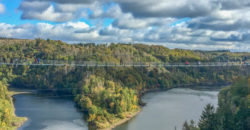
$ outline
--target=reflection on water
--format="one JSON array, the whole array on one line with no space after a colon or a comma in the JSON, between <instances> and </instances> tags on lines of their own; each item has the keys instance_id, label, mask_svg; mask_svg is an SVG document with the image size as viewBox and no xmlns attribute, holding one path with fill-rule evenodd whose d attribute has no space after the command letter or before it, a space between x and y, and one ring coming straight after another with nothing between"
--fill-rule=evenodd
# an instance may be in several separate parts
<instances>
[{"instance_id":1,"label":"reflection on water","mask_svg":"<svg viewBox=\"0 0 250 130\"><path fill-rule=\"evenodd\" d=\"M68 99L39 97L34 95L17 95L15 96L14 96L16 100L14 104L16 109L16 115L19 116L24 116L29 118L29 120L20 128L17 130L88 130L87 125L83 119L82 120L83 115L79 112L78 112L74 106L74 102Z\"/></svg>"},{"instance_id":2,"label":"reflection on water","mask_svg":"<svg viewBox=\"0 0 250 130\"><path fill-rule=\"evenodd\" d=\"M192 119L197 122L205 105L209 103L214 104L217 108L217 97L218 91L197 90L185 89L176 88L168 91L160 92L154 92L146 94L143 98L143 101L147 103L140 114L131 120L127 123L115 128L115 130L175 130L173 129L181 130L183 124L185 120L190 120ZM18 130L88 130L86 122L82 119L83 115L79 112L78 113L74 105L74 104L71 100L58 98L52 98L40 97L32 95L15 95L16 102L14 103L16 110L16 114L19 116L24 116L30 119Z\"/></svg>"},{"instance_id":3,"label":"reflection on water","mask_svg":"<svg viewBox=\"0 0 250 130\"><path fill-rule=\"evenodd\" d=\"M147 103L147 104L143 109L141 113L133 119L127 123L115 128L115 130L175 130L173 129L181 130L183 124L186 120L190 120L192 119L197 122L199 119L202 111L206 104L210 103L217 107L217 99L218 91L214 91L185 89L175 88L177 89L172 89L168 91L160 92L154 92L146 94L143 98L143 101Z\"/></svg>"},{"instance_id":4,"label":"reflection on water","mask_svg":"<svg viewBox=\"0 0 250 130\"><path fill-rule=\"evenodd\" d=\"M56 121L48 121L44 122L44 124L46 127L41 130L83 130L83 126L85 125L74 123L76 122L62 121L54 120ZM82 123L82 120L81 121Z\"/></svg>"}]
</instances>

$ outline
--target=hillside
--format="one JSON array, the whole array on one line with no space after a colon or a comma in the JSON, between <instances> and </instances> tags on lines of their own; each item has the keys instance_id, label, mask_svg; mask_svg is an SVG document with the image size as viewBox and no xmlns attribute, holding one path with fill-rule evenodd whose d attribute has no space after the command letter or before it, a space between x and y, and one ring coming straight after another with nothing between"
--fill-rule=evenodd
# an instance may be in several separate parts
<instances>
[{"instance_id":1,"label":"hillside","mask_svg":"<svg viewBox=\"0 0 250 130\"><path fill-rule=\"evenodd\" d=\"M52 66L10 66L2 65L0 68L0 81L7 84L20 88L39 89L37 90L51 91L58 95L71 94L81 110L87 114L86 120L89 122L91 128L107 128L125 118L140 110L140 105L144 104L140 101L140 97L143 92L156 89L167 89L175 87L185 87L192 84L201 84L205 85L218 84L224 84L231 83L237 76L249 74L249 67L218 67L186 68L142 67L138 68L134 67L97 67L76 67L62 66L58 67ZM2 39L0 43L0 62L4 59L8 62L14 59L23 60L30 60L34 61L36 57L45 60L81 61L93 61L119 63L138 62L167 62L171 63L188 61L191 62L205 62L212 61L214 62L231 60L240 62L241 60L250 58L250 53L236 53L216 51L215 52L199 51L194 51L178 49L169 49L163 46L138 44L68 44L61 41L45 40L40 39L32 40Z\"/></svg>"},{"instance_id":2,"label":"hillside","mask_svg":"<svg viewBox=\"0 0 250 130\"><path fill-rule=\"evenodd\" d=\"M249 100L250 96L249 89L250 91L250 78L248 77L239 77L241 78L237 78L231 86L224 88L220 91L219 96L218 104L219 104L218 108L216 109L212 106L209 103L205 108L198 123L198 127L194 126L193 122L191 120L191 124L185 123L183 127L183 130L233 130L246 130L250 128L249 120L250 120L249 116L250 108Z\"/></svg>"},{"instance_id":3,"label":"hillside","mask_svg":"<svg viewBox=\"0 0 250 130\"><path fill-rule=\"evenodd\" d=\"M15 116L14 112L14 108L12 103L12 99L9 94L6 86L0 81L0 130L13 130L20 126L26 120L25 118L17 117Z\"/></svg>"}]
</instances>

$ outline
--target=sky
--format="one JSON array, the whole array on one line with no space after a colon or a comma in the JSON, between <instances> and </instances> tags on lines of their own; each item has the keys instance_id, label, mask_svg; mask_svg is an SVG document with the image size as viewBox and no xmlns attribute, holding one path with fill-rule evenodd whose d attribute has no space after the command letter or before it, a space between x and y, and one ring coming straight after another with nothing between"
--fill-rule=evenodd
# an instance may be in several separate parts
<instances>
[{"instance_id":1,"label":"sky","mask_svg":"<svg viewBox=\"0 0 250 130\"><path fill-rule=\"evenodd\" d=\"M0 0L0 37L30 39L38 38L60 40L70 43L135 43L155 44L165 46L171 48L196 49L203 50L220 50L243 51L250 52L250 0Z\"/></svg>"}]
</instances>

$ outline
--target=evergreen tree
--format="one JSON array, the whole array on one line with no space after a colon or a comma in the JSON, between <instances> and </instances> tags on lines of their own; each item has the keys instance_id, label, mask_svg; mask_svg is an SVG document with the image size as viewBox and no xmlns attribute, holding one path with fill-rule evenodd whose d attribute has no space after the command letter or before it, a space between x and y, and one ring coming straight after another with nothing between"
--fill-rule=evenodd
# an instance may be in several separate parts
<instances>
[{"instance_id":1,"label":"evergreen tree","mask_svg":"<svg viewBox=\"0 0 250 130\"><path fill-rule=\"evenodd\" d=\"M185 122L183 125L183 129L181 130L198 130L200 129L195 126L195 122L192 120L191 119L190 124L186 121Z\"/></svg>"},{"instance_id":2,"label":"evergreen tree","mask_svg":"<svg viewBox=\"0 0 250 130\"><path fill-rule=\"evenodd\" d=\"M217 130L217 123L215 111L214 106L213 106L210 104L208 104L205 108L203 112L202 111L201 119L199 121L198 125L201 130Z\"/></svg>"}]
</instances>

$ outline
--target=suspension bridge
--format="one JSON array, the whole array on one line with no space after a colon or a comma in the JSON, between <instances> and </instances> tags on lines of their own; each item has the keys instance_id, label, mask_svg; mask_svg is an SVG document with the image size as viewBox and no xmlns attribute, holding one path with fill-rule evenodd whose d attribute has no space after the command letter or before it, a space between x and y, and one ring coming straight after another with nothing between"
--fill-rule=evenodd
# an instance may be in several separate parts
<instances>
[{"instance_id":1,"label":"suspension bridge","mask_svg":"<svg viewBox=\"0 0 250 130\"><path fill-rule=\"evenodd\" d=\"M107 62L87 61L69 61L49 60L41 60L37 61L27 60L15 60L11 62L6 62L0 61L0 66L4 65L11 66L61 66L80 67L218 67L237 66L248 66L250 65L246 62L234 62L236 61L228 62L190 62L168 63L170 62L163 63L165 62L137 62L117 63Z\"/></svg>"}]
</instances>

